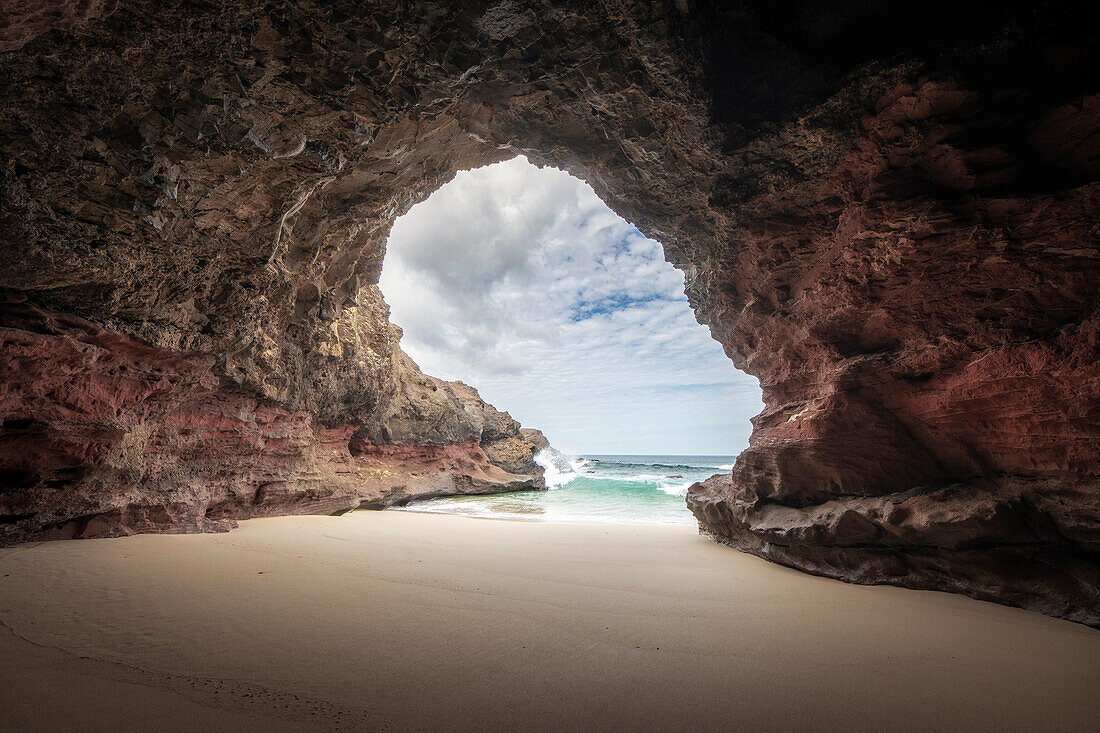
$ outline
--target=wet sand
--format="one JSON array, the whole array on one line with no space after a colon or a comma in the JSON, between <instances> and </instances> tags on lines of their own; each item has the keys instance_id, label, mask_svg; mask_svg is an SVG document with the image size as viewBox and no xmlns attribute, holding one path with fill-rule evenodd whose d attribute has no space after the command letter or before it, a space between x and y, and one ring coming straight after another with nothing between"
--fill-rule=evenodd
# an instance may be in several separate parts
<instances>
[{"instance_id":1,"label":"wet sand","mask_svg":"<svg viewBox=\"0 0 1100 733\"><path fill-rule=\"evenodd\" d=\"M1100 729L1100 632L1064 621L947 594L851 585L809 576L715 545L685 527L510 522L402 512L359 512L340 517L296 517L247 521L235 532L217 535L147 535L113 540L43 543L0 551L0 730L404 730L1087 731Z\"/></svg>"}]
</instances>

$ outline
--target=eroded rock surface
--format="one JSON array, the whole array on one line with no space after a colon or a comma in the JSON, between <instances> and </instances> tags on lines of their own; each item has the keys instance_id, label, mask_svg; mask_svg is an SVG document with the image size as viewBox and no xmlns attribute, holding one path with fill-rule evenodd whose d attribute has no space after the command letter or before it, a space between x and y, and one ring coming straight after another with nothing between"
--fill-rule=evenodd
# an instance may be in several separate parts
<instances>
[{"instance_id":1,"label":"eroded rock surface","mask_svg":"<svg viewBox=\"0 0 1100 733\"><path fill-rule=\"evenodd\" d=\"M139 347L180 363L189 378L157 366L156 416L141 422L156 434L197 388L272 421L297 420L315 436L294 450L321 452L332 438L394 457L423 430L448 446L469 446L515 469L525 456L498 428L510 423L463 398L464 389L407 371L376 286L392 220L462 169L522 154L583 176L614 209L664 244L667 258L686 273L690 303L738 367L760 378L766 407L732 473L693 487L688 501L705 531L723 542L810 571L850 580L952 590L1100 624L1100 337L1100 248L1097 229L1100 121L1095 75L1097 35L1084 3L1002 4L995 13L955 3L901 9L873 3L491 3L313 4L290 1L212 7L130 1L90 22L21 39L0 65L0 283L49 314L76 314L103 331L95 345L119 359ZM42 455L10 469L28 485L2 495L35 497L12 523L44 528L92 496L84 466L116 466L131 429L111 418L69 428L54 369L94 381L104 360L26 361L20 341L3 342L12 374L39 374L28 386L46 420L5 409L4 420ZM168 497L189 481L165 471L162 495L131 482L130 498L179 527ZM280 511L311 507L307 481L256 503ZM255 464L214 455L224 491ZM259 417L199 441L248 444ZM138 473L168 454L130 453Z\"/></svg>"},{"instance_id":2,"label":"eroded rock surface","mask_svg":"<svg viewBox=\"0 0 1100 733\"><path fill-rule=\"evenodd\" d=\"M358 508L379 508L434 496L543 489L541 471L511 464L503 468L487 455L501 442L524 441L516 423L484 403L473 389L423 377L408 358L398 353L405 379L427 379L451 395L454 434L416 433L407 425L399 443L373 444L359 425L323 426L313 414L264 403L213 373L215 361L210 355L187 355L146 345L75 316L47 312L10 296L0 307L0 476L0 542L109 536L148 531L194 532L227 529L241 518L302 513L336 513ZM491 419L498 423L495 431L482 427Z\"/></svg>"},{"instance_id":3,"label":"eroded rock surface","mask_svg":"<svg viewBox=\"0 0 1100 733\"><path fill-rule=\"evenodd\" d=\"M50 30L68 30L79 24L108 15L118 8L118 0L35 0L31 3L24 0L0 0L0 52L19 48L28 41Z\"/></svg>"}]
</instances>

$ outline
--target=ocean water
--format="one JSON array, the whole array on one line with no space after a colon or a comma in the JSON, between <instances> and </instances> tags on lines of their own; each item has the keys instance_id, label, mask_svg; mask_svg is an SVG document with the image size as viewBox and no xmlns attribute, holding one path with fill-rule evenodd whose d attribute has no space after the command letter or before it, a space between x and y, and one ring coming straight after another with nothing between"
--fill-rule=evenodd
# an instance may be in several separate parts
<instances>
[{"instance_id":1,"label":"ocean water","mask_svg":"<svg viewBox=\"0 0 1100 733\"><path fill-rule=\"evenodd\" d=\"M729 472L734 459L730 456L645 455L602 455L566 456L555 451L541 453L536 459L545 468L548 490L483 496L447 497L414 503L402 508L407 511L421 511L471 516L570 522L597 522L695 525L695 520L685 505L685 496L689 485L718 473Z\"/></svg>"}]
</instances>

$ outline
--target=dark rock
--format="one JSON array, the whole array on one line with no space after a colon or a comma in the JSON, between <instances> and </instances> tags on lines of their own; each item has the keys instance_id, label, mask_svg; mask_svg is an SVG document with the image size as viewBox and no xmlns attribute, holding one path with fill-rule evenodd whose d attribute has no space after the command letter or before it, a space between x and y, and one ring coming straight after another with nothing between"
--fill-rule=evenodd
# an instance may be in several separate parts
<instances>
[{"instance_id":1,"label":"dark rock","mask_svg":"<svg viewBox=\"0 0 1100 733\"><path fill-rule=\"evenodd\" d=\"M17 49L39 35L50 30L67 30L90 20L108 15L117 9L118 0L35 0L31 3L18 0L3 0L0 4L0 52Z\"/></svg>"}]
</instances>

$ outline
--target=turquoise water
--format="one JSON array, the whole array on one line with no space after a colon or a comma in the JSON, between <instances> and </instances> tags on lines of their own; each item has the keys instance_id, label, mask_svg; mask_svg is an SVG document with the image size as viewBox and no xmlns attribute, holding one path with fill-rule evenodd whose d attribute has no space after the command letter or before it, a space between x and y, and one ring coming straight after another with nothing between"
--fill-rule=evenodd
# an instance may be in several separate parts
<instances>
[{"instance_id":1,"label":"turquoise water","mask_svg":"<svg viewBox=\"0 0 1100 733\"><path fill-rule=\"evenodd\" d=\"M549 521L666 524L695 525L695 520L685 506L686 489L693 483L730 470L733 460L731 456L639 455L591 455L568 457L559 454L555 456L541 455L536 459L545 466L549 490L544 492L521 492L499 495L440 498L408 505L405 510L485 517L518 518Z\"/></svg>"}]
</instances>

